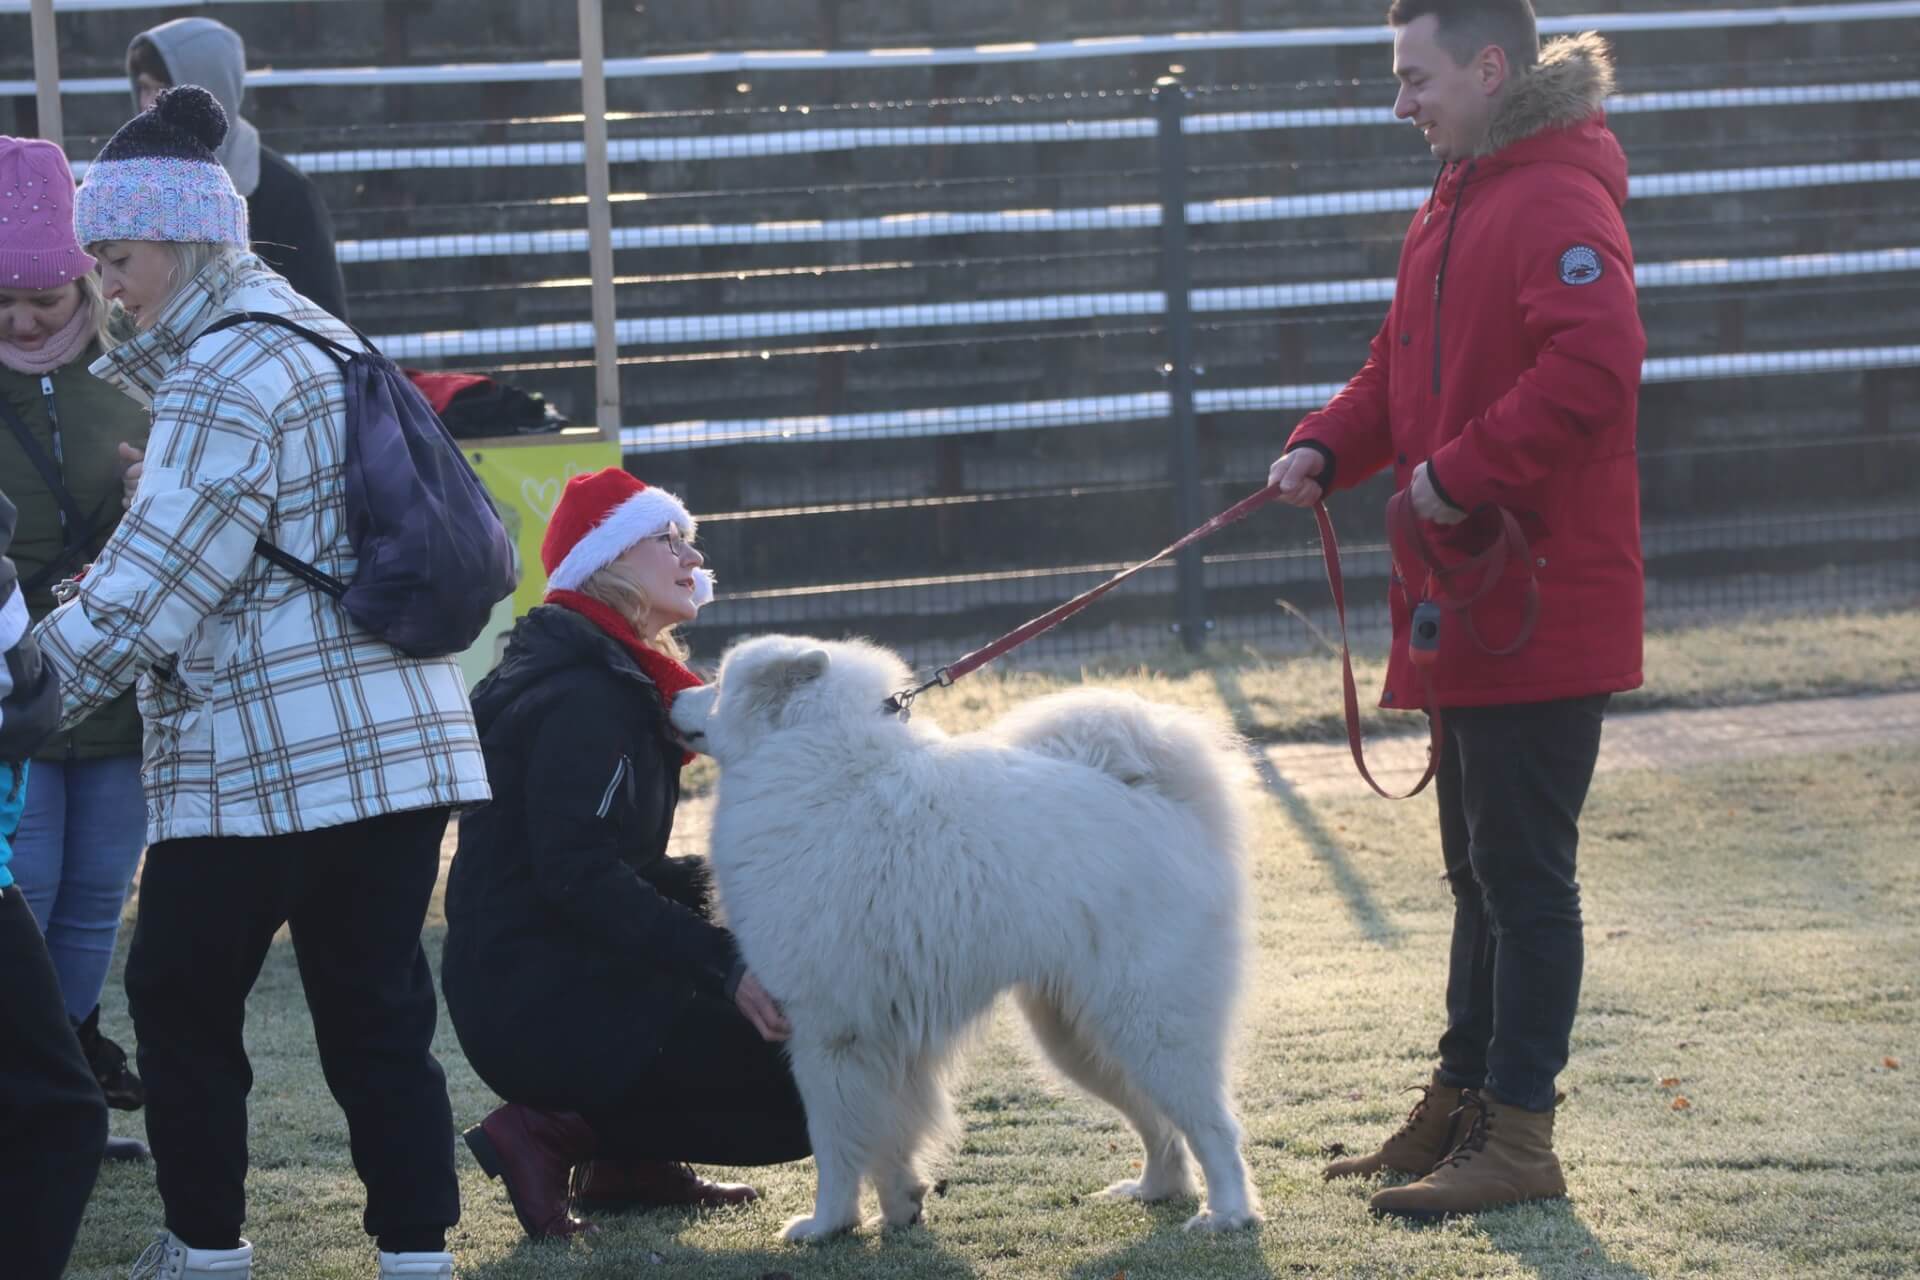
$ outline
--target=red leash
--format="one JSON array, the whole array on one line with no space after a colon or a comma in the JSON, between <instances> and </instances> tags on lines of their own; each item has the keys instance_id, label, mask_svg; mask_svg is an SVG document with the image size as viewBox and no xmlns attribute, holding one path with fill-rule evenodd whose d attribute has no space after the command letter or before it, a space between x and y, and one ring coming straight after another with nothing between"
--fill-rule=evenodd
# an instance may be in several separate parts
<instances>
[{"instance_id":1,"label":"red leash","mask_svg":"<svg viewBox=\"0 0 1920 1280\"><path fill-rule=\"evenodd\" d=\"M1409 792L1394 794L1375 781L1365 762L1356 682L1352 670L1338 539L1323 501L1314 506L1326 571L1340 626L1344 708L1349 747L1360 774L1376 793L1387 799L1409 799L1427 786L1437 771L1443 747L1443 720L1435 699L1430 670L1436 656L1442 612L1465 613L1469 633L1485 652L1499 656L1517 651L1530 636L1539 610L1538 587L1530 574L1527 612L1517 636L1504 648L1489 649L1474 628L1469 607L1496 586L1508 561L1517 554L1523 564L1530 551L1514 517L1502 509L1503 536L1486 550L1454 566L1438 562L1419 527L1406 490L1392 495L1387 508L1388 541L1403 582L1412 583L1405 566L1418 562L1428 570L1427 588L1414 610L1409 639L1409 657L1421 676L1430 728L1427 770ZM1241 519L1277 497L1277 486L1268 485L1203 524L1149 559L1128 568L936 672L922 684L895 694L882 703L885 712L906 715L917 696L935 686L944 687L1074 615L1138 572ZM1462 599L1436 600L1430 596L1433 587L1475 570L1485 570L1478 587Z\"/></svg>"},{"instance_id":2,"label":"red leash","mask_svg":"<svg viewBox=\"0 0 1920 1280\"><path fill-rule=\"evenodd\" d=\"M1409 639L1409 655L1421 677L1430 727L1429 751L1425 772L1409 791L1397 794L1387 791L1374 779L1365 762L1360 725L1360 710L1350 654L1338 540L1324 503L1315 503L1314 512L1319 529L1325 566L1340 628L1345 720L1349 747L1360 775L1378 795L1391 800L1412 798L1423 790L1437 773L1444 743L1441 712L1436 705L1430 670L1438 645L1439 620L1437 607L1425 600L1416 608ZM1390 546L1398 541L1391 536L1398 518L1414 524L1411 506L1404 490L1390 497L1388 508Z\"/></svg>"},{"instance_id":3,"label":"red leash","mask_svg":"<svg viewBox=\"0 0 1920 1280\"><path fill-rule=\"evenodd\" d=\"M1270 484L1219 514L1147 560L1126 569L1042 615L1032 619L998 639L937 670L931 678L916 687L897 693L883 703L883 711L906 714L916 696L935 686L948 687L958 679L1051 628L1080 611L1136 573L1235 522L1274 499L1278 487Z\"/></svg>"}]
</instances>

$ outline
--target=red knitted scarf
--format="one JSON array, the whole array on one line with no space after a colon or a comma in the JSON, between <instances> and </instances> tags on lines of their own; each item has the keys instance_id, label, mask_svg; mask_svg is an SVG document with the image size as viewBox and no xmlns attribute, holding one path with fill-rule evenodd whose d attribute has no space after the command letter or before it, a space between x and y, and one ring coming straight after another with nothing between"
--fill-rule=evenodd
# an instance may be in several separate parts
<instances>
[{"instance_id":1,"label":"red knitted scarf","mask_svg":"<svg viewBox=\"0 0 1920 1280\"><path fill-rule=\"evenodd\" d=\"M665 707L670 710L674 698L679 691L705 683L696 673L669 655L643 644L633 626L613 608L583 593L556 589L545 593L544 603L560 606L581 615L623 646L660 692ZM683 765L695 759L694 753L686 752L681 761Z\"/></svg>"}]
</instances>

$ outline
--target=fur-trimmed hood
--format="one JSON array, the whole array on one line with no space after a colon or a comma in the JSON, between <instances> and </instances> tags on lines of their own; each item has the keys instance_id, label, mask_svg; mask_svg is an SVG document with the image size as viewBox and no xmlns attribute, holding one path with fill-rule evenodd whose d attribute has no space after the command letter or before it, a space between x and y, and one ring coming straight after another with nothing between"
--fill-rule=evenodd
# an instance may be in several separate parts
<instances>
[{"instance_id":1,"label":"fur-trimmed hood","mask_svg":"<svg viewBox=\"0 0 1920 1280\"><path fill-rule=\"evenodd\" d=\"M1542 132L1575 124L1600 110L1616 84L1610 45L1596 32L1587 32L1551 40L1542 47L1540 61L1521 76L1495 113L1486 140L1476 155L1491 155L1516 142Z\"/></svg>"}]
</instances>

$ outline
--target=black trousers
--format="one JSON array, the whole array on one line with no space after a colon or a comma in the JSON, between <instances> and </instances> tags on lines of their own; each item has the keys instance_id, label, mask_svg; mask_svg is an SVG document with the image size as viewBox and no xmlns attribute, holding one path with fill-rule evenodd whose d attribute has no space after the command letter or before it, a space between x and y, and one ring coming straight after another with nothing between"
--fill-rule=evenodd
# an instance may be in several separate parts
<instances>
[{"instance_id":1,"label":"black trousers","mask_svg":"<svg viewBox=\"0 0 1920 1280\"><path fill-rule=\"evenodd\" d=\"M1439 1043L1441 1082L1455 1087L1488 1089L1509 1105L1539 1112L1553 1108L1556 1076L1566 1065L1584 962L1579 886L1575 878L1578 821L1597 761L1607 694L1545 703L1451 709L1444 712L1445 745L1436 780L1442 848L1455 909L1446 997L1447 1027Z\"/></svg>"},{"instance_id":2,"label":"black trousers","mask_svg":"<svg viewBox=\"0 0 1920 1280\"><path fill-rule=\"evenodd\" d=\"M57 1280L63 1273L88 1199L96 1179L107 1134L107 1108L102 1092L85 1060L66 1011L59 983L38 927L18 887L0 888L0 1218L7 1224L0 1238L5 1273L14 1280Z\"/></svg>"},{"instance_id":3,"label":"black trousers","mask_svg":"<svg viewBox=\"0 0 1920 1280\"><path fill-rule=\"evenodd\" d=\"M327 1085L346 1116L354 1166L368 1193L363 1226L387 1250L439 1250L459 1214L451 1112L443 1072L430 1050L438 1008L420 934L438 866L446 809L388 814L361 822L285 836L167 840L148 849L125 980L145 1086L147 1129L168 1228L193 1248L235 1248L244 1222L248 1094L254 1081L243 1038L245 1003L280 925L288 924Z\"/></svg>"},{"instance_id":4,"label":"black trousers","mask_svg":"<svg viewBox=\"0 0 1920 1280\"><path fill-rule=\"evenodd\" d=\"M804 1109L781 1045L764 1041L732 1002L716 997L698 997L683 1013L665 1037L661 1051L617 1102L580 1113L597 1136L597 1155L616 1159L667 1160L742 1166L766 1165L802 1159L811 1154Z\"/></svg>"}]
</instances>

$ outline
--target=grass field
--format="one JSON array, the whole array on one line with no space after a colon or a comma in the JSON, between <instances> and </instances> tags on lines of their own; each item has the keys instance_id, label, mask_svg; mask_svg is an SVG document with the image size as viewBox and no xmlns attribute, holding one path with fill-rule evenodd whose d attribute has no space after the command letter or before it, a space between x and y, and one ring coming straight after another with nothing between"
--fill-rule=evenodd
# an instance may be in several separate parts
<instances>
[{"instance_id":1,"label":"grass field","mask_svg":"<svg viewBox=\"0 0 1920 1280\"><path fill-rule=\"evenodd\" d=\"M1269 1216L1261 1233L1201 1240L1178 1230L1192 1205L1147 1208L1088 1200L1087 1193L1130 1173L1138 1150L1116 1117L1037 1068L1013 1019L995 1021L960 1091L965 1134L923 1228L800 1250L772 1244L781 1220L810 1206L810 1164L750 1172L765 1199L746 1211L610 1217L592 1242L538 1246L523 1239L500 1190L459 1150L465 1216L452 1241L463 1275L479 1277L1012 1277L1539 1277L1543 1278L1920 1276L1920 750L1887 750L1607 776L1597 785L1582 826L1588 965L1559 1139L1573 1196L1422 1230L1368 1218L1363 1184L1324 1185L1316 1175L1327 1143L1361 1146L1391 1130L1409 1102L1395 1091L1425 1078L1436 1032L1450 907L1439 873L1430 803L1268 798L1255 860L1257 946L1237 1075L1251 1161ZM322 1082L289 947L275 946L249 1008L254 1070L249 1231L263 1278L370 1277L373 1266L341 1120ZM1884 615L1663 638L1652 645L1649 704L1732 703L1770 696L1920 685L1920 618ZM1310 736L1331 687L1313 664L1244 664L1141 680L1157 695L1238 711L1242 728L1266 736ZM73 1277L119 1277L162 1217L149 1168L105 1169L73 1260ZM1047 686L1035 678L974 679L927 708L952 727ZM476 1122L495 1102L465 1065L443 1016L439 1044L460 1125ZM117 969L106 999L108 1030L129 1039ZM116 1131L139 1135L139 1118L115 1114Z\"/></svg>"}]
</instances>

